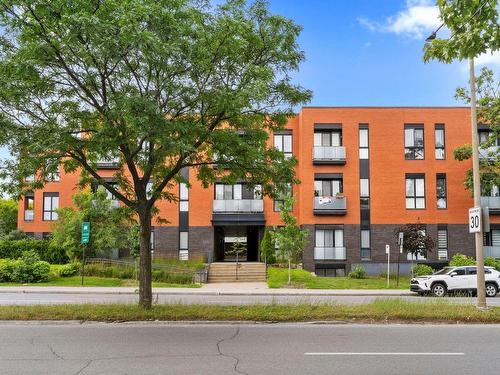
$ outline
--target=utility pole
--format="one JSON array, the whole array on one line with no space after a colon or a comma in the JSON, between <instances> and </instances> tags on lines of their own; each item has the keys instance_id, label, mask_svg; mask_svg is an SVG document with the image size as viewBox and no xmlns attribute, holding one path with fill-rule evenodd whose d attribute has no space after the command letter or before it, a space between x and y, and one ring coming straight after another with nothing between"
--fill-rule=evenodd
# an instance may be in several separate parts
<instances>
[{"instance_id":1,"label":"utility pole","mask_svg":"<svg viewBox=\"0 0 500 375\"><path fill-rule=\"evenodd\" d=\"M474 59L470 57L469 61L470 79L471 119L472 145L473 177L473 185L474 207L481 207L480 197L481 193L480 181L479 158L478 132L477 129L477 114L476 101L475 82ZM477 276L477 308L482 309L486 309L485 282L483 244L483 229L481 224L478 232L475 233L475 246L476 254Z\"/></svg>"}]
</instances>

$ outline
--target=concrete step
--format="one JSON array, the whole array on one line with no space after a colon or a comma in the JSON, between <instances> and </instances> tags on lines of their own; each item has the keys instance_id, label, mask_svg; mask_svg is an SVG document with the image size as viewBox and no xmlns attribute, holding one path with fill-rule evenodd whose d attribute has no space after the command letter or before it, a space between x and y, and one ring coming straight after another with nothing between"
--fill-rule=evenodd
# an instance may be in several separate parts
<instances>
[{"instance_id":1,"label":"concrete step","mask_svg":"<svg viewBox=\"0 0 500 375\"><path fill-rule=\"evenodd\" d=\"M213 263L209 265L208 280L209 283L226 282L266 282L266 268L264 263L251 262L247 263L243 262L241 263ZM238 279L236 279L236 272L238 275Z\"/></svg>"}]
</instances>

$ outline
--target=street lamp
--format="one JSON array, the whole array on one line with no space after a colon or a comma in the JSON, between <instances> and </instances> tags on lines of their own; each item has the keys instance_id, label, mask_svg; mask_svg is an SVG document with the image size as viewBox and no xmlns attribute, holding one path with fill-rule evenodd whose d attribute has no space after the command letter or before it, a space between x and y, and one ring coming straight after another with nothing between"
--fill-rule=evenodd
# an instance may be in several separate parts
<instances>
[{"instance_id":1,"label":"street lamp","mask_svg":"<svg viewBox=\"0 0 500 375\"><path fill-rule=\"evenodd\" d=\"M479 207L481 210L480 193L481 192L480 185L479 156L477 122L477 110L474 67L474 60L471 56L469 60L470 101L471 103L471 121L473 172L473 187L474 207ZM478 232L475 233L475 243L477 274L477 309L486 309L485 281L484 266L483 239L483 228L481 224ZM427 37L425 41L430 42L436 38L437 33L445 24L441 24L438 28Z\"/></svg>"}]
</instances>

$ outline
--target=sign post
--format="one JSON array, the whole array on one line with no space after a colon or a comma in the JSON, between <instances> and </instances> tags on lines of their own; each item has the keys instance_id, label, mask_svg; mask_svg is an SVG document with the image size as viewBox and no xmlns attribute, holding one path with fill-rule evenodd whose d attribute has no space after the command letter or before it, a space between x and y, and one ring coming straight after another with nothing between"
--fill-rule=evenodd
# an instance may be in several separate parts
<instances>
[{"instance_id":1,"label":"sign post","mask_svg":"<svg viewBox=\"0 0 500 375\"><path fill-rule=\"evenodd\" d=\"M82 223L81 244L83 245L82 268L82 277L81 284L83 287L84 281L85 259L85 252L86 248L88 245L90 237L90 222L84 222Z\"/></svg>"},{"instance_id":2,"label":"sign post","mask_svg":"<svg viewBox=\"0 0 500 375\"><path fill-rule=\"evenodd\" d=\"M399 251L398 256L397 275L397 287L399 287L400 269L400 256L403 251L404 232L399 232L398 235L398 239Z\"/></svg>"},{"instance_id":3,"label":"sign post","mask_svg":"<svg viewBox=\"0 0 500 375\"><path fill-rule=\"evenodd\" d=\"M387 256L387 288L389 288L390 284L390 245L388 244L386 244L386 248L385 249Z\"/></svg>"}]
</instances>

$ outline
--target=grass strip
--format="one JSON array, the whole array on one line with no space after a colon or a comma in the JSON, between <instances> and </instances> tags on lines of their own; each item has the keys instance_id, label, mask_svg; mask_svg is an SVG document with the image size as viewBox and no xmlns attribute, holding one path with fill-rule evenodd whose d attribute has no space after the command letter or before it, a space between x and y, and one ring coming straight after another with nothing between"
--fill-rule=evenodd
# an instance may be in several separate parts
<instances>
[{"instance_id":1,"label":"grass strip","mask_svg":"<svg viewBox=\"0 0 500 375\"><path fill-rule=\"evenodd\" d=\"M371 303L359 305L329 304L311 304L307 303L293 304L258 304L239 306L169 304L171 305L156 305L150 310L145 310L134 304L96 304L62 305L4 306L0 306L0 320L69 320L92 321L145 321L149 320L170 321L261 321L286 322L327 321L370 322L374 323L389 322L419 323L424 322L447 323L500 323L500 308L491 308L486 311L479 311L472 305L464 305L452 304L445 301L421 302L409 302L397 299L379 299Z\"/></svg>"}]
</instances>

